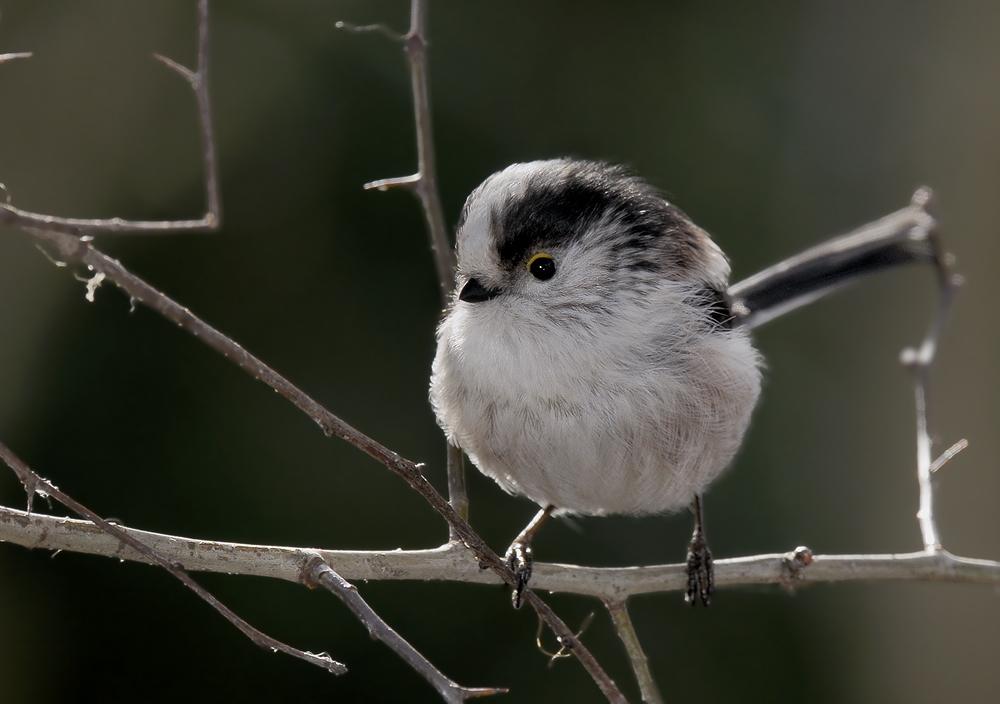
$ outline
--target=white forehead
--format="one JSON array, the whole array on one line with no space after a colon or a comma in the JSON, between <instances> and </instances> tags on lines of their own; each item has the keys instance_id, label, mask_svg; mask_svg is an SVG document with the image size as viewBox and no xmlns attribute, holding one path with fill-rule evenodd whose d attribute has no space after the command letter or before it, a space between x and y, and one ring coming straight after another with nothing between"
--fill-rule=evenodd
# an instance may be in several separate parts
<instances>
[{"instance_id":1,"label":"white forehead","mask_svg":"<svg viewBox=\"0 0 1000 704\"><path fill-rule=\"evenodd\" d=\"M490 229L493 211L501 214L504 207L522 197L531 178L541 170L558 162L554 160L514 164L488 178L471 197L464 224L458 234L459 264L464 273L473 272L480 275L500 268L493 234Z\"/></svg>"}]
</instances>

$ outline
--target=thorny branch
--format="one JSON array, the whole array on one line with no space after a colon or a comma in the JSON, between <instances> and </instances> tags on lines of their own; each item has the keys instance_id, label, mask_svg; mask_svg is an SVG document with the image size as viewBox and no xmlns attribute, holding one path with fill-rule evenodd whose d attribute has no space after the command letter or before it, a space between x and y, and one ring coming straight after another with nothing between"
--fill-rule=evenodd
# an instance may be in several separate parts
<instances>
[{"instance_id":1,"label":"thorny branch","mask_svg":"<svg viewBox=\"0 0 1000 704\"><path fill-rule=\"evenodd\" d=\"M427 20L427 0L411 0L411 30L405 35L399 35L384 25L357 26L344 22L338 22L336 27L356 32L376 32L402 43L410 66L418 158L418 173L408 176L378 180L365 184L365 188L384 191L394 187L404 187L413 191L420 200L427 224L441 291L443 305L447 305L451 292L455 285L455 262L453 250L449 239L437 183L436 166L436 153L434 147L427 60L426 24ZM463 454L460 449L449 444L447 451L447 472L449 488L449 501L462 518L468 520L468 500L465 482ZM454 541L461 539L452 528L449 538Z\"/></svg>"},{"instance_id":2,"label":"thorny branch","mask_svg":"<svg viewBox=\"0 0 1000 704\"><path fill-rule=\"evenodd\" d=\"M283 652L321 667L336 675L347 673L347 668L324 653L316 654L296 649L268 636L251 626L213 596L191 578L180 563L161 554L119 527L105 520L71 498L52 484L35 473L4 445L0 442L0 457L15 473L24 486L28 496L27 500L29 516L35 494L52 497L74 512L83 517L119 543L118 551L127 546L143 557L144 561L156 564L168 571L209 604L255 643L261 647Z\"/></svg>"},{"instance_id":3,"label":"thorny branch","mask_svg":"<svg viewBox=\"0 0 1000 704\"><path fill-rule=\"evenodd\" d=\"M414 106L418 160L417 174L402 177L383 179L365 184L365 189L376 189L384 191L394 187L403 187L413 190L420 200L427 222L438 276L442 291L442 296L445 301L453 288L455 263L437 185L436 164L431 113L427 58L426 22L427 18L427 0L411 0L411 26L409 32L401 37L410 66ZM360 31L379 31L391 37L397 36L382 25L355 27L346 23L338 23L338 27Z\"/></svg>"}]
</instances>

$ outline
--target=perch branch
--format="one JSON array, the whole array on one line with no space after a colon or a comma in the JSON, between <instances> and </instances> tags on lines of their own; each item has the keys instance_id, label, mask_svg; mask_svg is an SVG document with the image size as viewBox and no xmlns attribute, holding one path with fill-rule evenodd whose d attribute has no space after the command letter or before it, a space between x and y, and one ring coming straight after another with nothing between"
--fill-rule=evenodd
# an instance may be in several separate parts
<instances>
[{"instance_id":1,"label":"perch branch","mask_svg":"<svg viewBox=\"0 0 1000 704\"><path fill-rule=\"evenodd\" d=\"M256 644L261 647L283 652L325 669L336 675L347 673L347 668L324 653L316 654L296 649L268 636L247 623L198 584L187 574L180 562L163 555L142 542L133 535L105 520L77 502L32 470L0 442L0 457L15 473L24 486L28 496L27 501L29 518L34 495L51 496L71 510L89 521L90 526L102 532L117 545L117 552L129 548L144 561L158 565L172 574L211 606Z\"/></svg>"},{"instance_id":2,"label":"perch branch","mask_svg":"<svg viewBox=\"0 0 1000 704\"><path fill-rule=\"evenodd\" d=\"M474 556L462 545L450 543L434 549L406 551L347 551L231 543L168 535L117 526L171 560L182 562L188 570L217 572L300 581L304 564L318 556L346 580L435 580L496 585L503 581L490 571L480 569ZM717 587L748 585L803 585L822 582L904 580L939 581L1000 585L1000 562L954 556L944 550L894 554L852 555L812 555L802 547L794 551L715 560ZM618 602L634 595L683 591L687 585L684 563L614 568L602 568L535 562L531 586L538 591L569 593ZM0 507L0 540L35 549L63 550L149 563L149 558L128 548L89 522Z\"/></svg>"},{"instance_id":3,"label":"perch branch","mask_svg":"<svg viewBox=\"0 0 1000 704\"><path fill-rule=\"evenodd\" d=\"M319 557L314 557L306 565L303 571L303 581L310 586L322 586L337 595L367 628L371 637L381 641L389 647L430 683L446 702L459 704L467 699L503 693L508 690L497 688L466 688L455 683L438 670L412 646L382 620L361 597L355 586L343 578Z\"/></svg>"},{"instance_id":4,"label":"perch branch","mask_svg":"<svg viewBox=\"0 0 1000 704\"><path fill-rule=\"evenodd\" d=\"M209 73L208 0L198 0L198 29L197 70L193 71L167 58L157 55L153 56L179 74L191 87L196 99L201 133L203 166L206 185L206 213L202 218L194 220L156 221L136 221L119 218L97 219L65 218L26 211L6 203L0 203L0 223L26 229L39 229L77 236L113 233L168 234L180 232L205 232L217 230L221 221L221 211L209 96ZM19 58L31 54L8 54L7 57Z\"/></svg>"}]
</instances>

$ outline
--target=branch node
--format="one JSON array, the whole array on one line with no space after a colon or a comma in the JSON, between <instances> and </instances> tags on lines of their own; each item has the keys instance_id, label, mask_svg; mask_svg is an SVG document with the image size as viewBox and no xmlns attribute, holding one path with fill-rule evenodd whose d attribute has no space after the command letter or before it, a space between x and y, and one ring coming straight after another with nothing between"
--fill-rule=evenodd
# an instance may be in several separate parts
<instances>
[{"instance_id":1,"label":"branch node","mask_svg":"<svg viewBox=\"0 0 1000 704\"><path fill-rule=\"evenodd\" d=\"M935 208L937 201L934 191L929 186L922 186L915 191L911 199L911 205L924 211L929 212Z\"/></svg>"},{"instance_id":2,"label":"branch node","mask_svg":"<svg viewBox=\"0 0 1000 704\"><path fill-rule=\"evenodd\" d=\"M93 303L95 300L95 294L97 290L106 277L105 272L97 271L91 278L84 277L74 274L74 278L79 281L86 283L86 290L85 297L87 301Z\"/></svg>"},{"instance_id":3,"label":"branch node","mask_svg":"<svg viewBox=\"0 0 1000 704\"><path fill-rule=\"evenodd\" d=\"M802 570L813 562L813 554L810 549L804 546L799 546L793 551L786 553L782 556L782 572L781 579L783 583L790 585L802 580Z\"/></svg>"},{"instance_id":4,"label":"branch node","mask_svg":"<svg viewBox=\"0 0 1000 704\"><path fill-rule=\"evenodd\" d=\"M200 79L200 75L196 72L169 58L154 52L153 57L177 73L194 89L198 86Z\"/></svg>"},{"instance_id":5,"label":"branch node","mask_svg":"<svg viewBox=\"0 0 1000 704\"><path fill-rule=\"evenodd\" d=\"M427 43L422 34L417 28L412 28L403 38L405 51L411 58L418 57L423 53L427 45Z\"/></svg>"}]
</instances>

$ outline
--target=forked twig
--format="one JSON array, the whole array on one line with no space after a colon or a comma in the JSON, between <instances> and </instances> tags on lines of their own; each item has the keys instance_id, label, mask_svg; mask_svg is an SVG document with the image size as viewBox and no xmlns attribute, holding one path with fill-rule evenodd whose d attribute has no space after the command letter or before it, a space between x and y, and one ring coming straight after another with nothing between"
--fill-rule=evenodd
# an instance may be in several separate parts
<instances>
[{"instance_id":1,"label":"forked twig","mask_svg":"<svg viewBox=\"0 0 1000 704\"><path fill-rule=\"evenodd\" d=\"M180 563L161 554L123 530L102 518L77 502L32 470L0 441L0 457L15 473L24 486L28 495L27 502L30 514L34 495L51 496L71 510L97 526L100 530L117 539L121 545L126 545L144 557L147 561L158 565L172 574L211 606L255 643L261 647L283 652L339 675L347 672L347 668L325 653L315 654L292 647L265 634L253 627L233 612L191 578Z\"/></svg>"},{"instance_id":2,"label":"forked twig","mask_svg":"<svg viewBox=\"0 0 1000 704\"><path fill-rule=\"evenodd\" d=\"M367 628L371 637L381 641L393 650L432 685L447 703L459 704L469 699L508 692L501 688L468 688L460 686L442 673L412 646L381 619L361 597L356 588L317 556L312 558L302 570L303 581L310 586L321 585L340 598Z\"/></svg>"},{"instance_id":3,"label":"forked twig","mask_svg":"<svg viewBox=\"0 0 1000 704\"><path fill-rule=\"evenodd\" d=\"M88 236L113 233L168 234L179 232L207 232L217 230L221 221L221 210L209 96L209 73L208 0L198 0L198 29L197 70L193 71L168 58L154 54L155 58L179 74L191 87L197 103L202 145L202 154L206 193L206 212L202 218L193 220L153 221L136 221L119 218L99 219L65 218L26 211L6 203L0 203L0 223L23 228L35 228L77 236ZM20 58L31 54L9 54L5 57Z\"/></svg>"}]
</instances>

